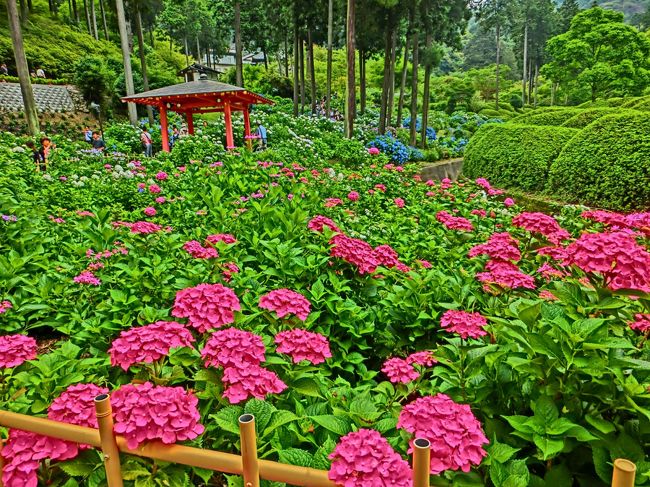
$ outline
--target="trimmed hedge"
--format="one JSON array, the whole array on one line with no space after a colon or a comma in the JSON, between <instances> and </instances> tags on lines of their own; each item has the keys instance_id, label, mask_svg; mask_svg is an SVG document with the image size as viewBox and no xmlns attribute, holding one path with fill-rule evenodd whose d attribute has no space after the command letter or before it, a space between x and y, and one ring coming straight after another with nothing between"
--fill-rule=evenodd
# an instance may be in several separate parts
<instances>
[{"instance_id":1,"label":"trimmed hedge","mask_svg":"<svg viewBox=\"0 0 650 487\"><path fill-rule=\"evenodd\" d=\"M623 108L632 108L636 107L637 104L641 103L647 99L649 97L629 97L631 98L626 98L624 102L620 106Z\"/></svg>"},{"instance_id":2,"label":"trimmed hedge","mask_svg":"<svg viewBox=\"0 0 650 487\"><path fill-rule=\"evenodd\" d=\"M522 125L551 126L560 126L572 117L582 112L584 110L576 107L568 108L556 108L548 107L548 109L541 109L513 118L511 122Z\"/></svg>"},{"instance_id":3,"label":"trimmed hedge","mask_svg":"<svg viewBox=\"0 0 650 487\"><path fill-rule=\"evenodd\" d=\"M485 177L497 186L521 188L528 191L541 190L545 188L550 166L565 145L579 131L562 127L545 127L525 125L501 124L489 124L478 129L466 148L463 173L470 178Z\"/></svg>"},{"instance_id":4,"label":"trimmed hedge","mask_svg":"<svg viewBox=\"0 0 650 487\"><path fill-rule=\"evenodd\" d=\"M561 197L586 204L618 210L644 209L650 206L650 117L644 113L634 113L630 111L617 115L611 115L601 118L584 129L566 145L552 167L549 174L548 189Z\"/></svg>"},{"instance_id":5,"label":"trimmed hedge","mask_svg":"<svg viewBox=\"0 0 650 487\"><path fill-rule=\"evenodd\" d=\"M624 111L629 111L620 108L606 107L601 108L597 108L585 109L576 115L567 120L562 126L573 128L581 129L595 121L605 116L616 114L620 114ZM634 110L630 110L631 112L635 112Z\"/></svg>"}]
</instances>

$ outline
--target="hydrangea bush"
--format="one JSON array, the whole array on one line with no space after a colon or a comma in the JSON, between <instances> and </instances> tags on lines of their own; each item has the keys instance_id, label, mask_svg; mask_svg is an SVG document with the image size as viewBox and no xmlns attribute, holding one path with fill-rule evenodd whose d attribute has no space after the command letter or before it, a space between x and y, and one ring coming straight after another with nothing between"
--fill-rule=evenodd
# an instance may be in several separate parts
<instances>
[{"instance_id":1,"label":"hydrangea bush","mask_svg":"<svg viewBox=\"0 0 650 487\"><path fill-rule=\"evenodd\" d=\"M314 139L291 154L213 153L182 151L183 161L164 155L145 160L123 154L89 157L63 140L48 178L34 172L27 154L0 151L0 222L0 408L93 426L92 398L110 392L118 431L133 449L148 441L177 442L234 452L240 414L255 414L261 458L324 469L339 485L374 485L379 471L395 485L408 485L411 442L419 436L432 442L431 471L436 484L479 486L601 485L609 481L612 459L626 456L638 465L638 485L649 485L650 401L648 368L650 323L650 214L641 212L627 215L569 206L554 216L523 208L487 180L423 181L412 166L388 163L384 153L359 155L358 165L327 160L323 131L339 129L311 119L302 129L289 120L286 128ZM102 485L101 461L95 451L21 432L3 430L4 482ZM200 485L217 480L206 472L127 457L124 474L146 486L164 477L170 485ZM17 142L0 134L3 145Z\"/></svg>"}]
</instances>

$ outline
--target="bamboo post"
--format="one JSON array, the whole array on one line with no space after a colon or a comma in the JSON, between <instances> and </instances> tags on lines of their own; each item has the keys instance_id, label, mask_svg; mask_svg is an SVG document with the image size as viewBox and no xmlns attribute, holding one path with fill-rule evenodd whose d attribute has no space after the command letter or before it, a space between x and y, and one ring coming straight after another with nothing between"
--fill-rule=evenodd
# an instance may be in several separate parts
<instances>
[{"instance_id":1,"label":"bamboo post","mask_svg":"<svg viewBox=\"0 0 650 487\"><path fill-rule=\"evenodd\" d=\"M636 466L634 463L626 459L619 459L614 460L614 467L612 479L612 487L634 487L635 480Z\"/></svg>"},{"instance_id":2,"label":"bamboo post","mask_svg":"<svg viewBox=\"0 0 650 487\"><path fill-rule=\"evenodd\" d=\"M426 439L418 438L414 440L413 446L414 450L413 459L413 487L429 487L430 475L430 451L431 443Z\"/></svg>"},{"instance_id":3,"label":"bamboo post","mask_svg":"<svg viewBox=\"0 0 650 487\"><path fill-rule=\"evenodd\" d=\"M94 398L95 408L105 468L108 487L123 487L119 451L114 434L113 427L114 426L110 401L108 394L101 394Z\"/></svg>"},{"instance_id":4,"label":"bamboo post","mask_svg":"<svg viewBox=\"0 0 650 487\"><path fill-rule=\"evenodd\" d=\"M257 451L255 425L255 420L253 415L249 414L245 414L239 417L241 448L242 463L243 467L243 478L245 487L259 487L260 483L259 478L259 467L257 455Z\"/></svg>"}]
</instances>

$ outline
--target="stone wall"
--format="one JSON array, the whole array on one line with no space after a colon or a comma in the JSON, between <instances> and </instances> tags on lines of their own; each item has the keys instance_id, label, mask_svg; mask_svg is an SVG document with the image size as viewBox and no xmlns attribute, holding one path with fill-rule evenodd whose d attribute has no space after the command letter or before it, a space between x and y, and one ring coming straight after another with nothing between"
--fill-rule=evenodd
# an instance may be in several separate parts
<instances>
[{"instance_id":1,"label":"stone wall","mask_svg":"<svg viewBox=\"0 0 650 487\"><path fill-rule=\"evenodd\" d=\"M445 178L449 178L453 181L457 180L461 174L463 163L463 158L459 158L435 163L424 164L420 172L421 177L425 181L429 179L436 180L441 180Z\"/></svg>"},{"instance_id":2,"label":"stone wall","mask_svg":"<svg viewBox=\"0 0 650 487\"><path fill-rule=\"evenodd\" d=\"M75 87L62 85L47 85L33 84L32 87L37 107L39 112L61 112L86 111L85 103ZM22 95L19 83L0 83L0 110L15 111L23 111L23 106Z\"/></svg>"}]
</instances>

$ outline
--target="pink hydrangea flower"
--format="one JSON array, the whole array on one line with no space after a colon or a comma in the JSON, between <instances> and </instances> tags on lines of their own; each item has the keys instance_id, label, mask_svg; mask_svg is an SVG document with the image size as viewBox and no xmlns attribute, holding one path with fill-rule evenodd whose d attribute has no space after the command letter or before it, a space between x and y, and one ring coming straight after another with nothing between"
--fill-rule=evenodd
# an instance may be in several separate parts
<instances>
[{"instance_id":1,"label":"pink hydrangea flower","mask_svg":"<svg viewBox=\"0 0 650 487\"><path fill-rule=\"evenodd\" d=\"M146 216L152 217L156 215L157 213L156 209L153 207L146 207L143 211Z\"/></svg>"},{"instance_id":2,"label":"pink hydrangea flower","mask_svg":"<svg viewBox=\"0 0 650 487\"><path fill-rule=\"evenodd\" d=\"M516 265L509 262L492 260L487 263L485 268L486 272L477 273L476 277L480 282L484 283L484 288L489 290L489 284L495 284L503 288L513 289L520 288L535 289L535 282L533 277L523 273L520 270Z\"/></svg>"},{"instance_id":3,"label":"pink hydrangea flower","mask_svg":"<svg viewBox=\"0 0 650 487\"><path fill-rule=\"evenodd\" d=\"M371 147L367 149L369 154L374 156L379 154L380 152L381 151L377 148L375 147Z\"/></svg>"},{"instance_id":4,"label":"pink hydrangea flower","mask_svg":"<svg viewBox=\"0 0 650 487\"><path fill-rule=\"evenodd\" d=\"M503 205L509 208L515 205L515 200L509 197L505 199L503 203L505 204Z\"/></svg>"},{"instance_id":5,"label":"pink hydrangea flower","mask_svg":"<svg viewBox=\"0 0 650 487\"><path fill-rule=\"evenodd\" d=\"M436 219L441 223L447 228L451 230L456 230L470 232L474 230L472 223L464 217L456 217L452 215L446 211L439 211L436 215Z\"/></svg>"},{"instance_id":6,"label":"pink hydrangea flower","mask_svg":"<svg viewBox=\"0 0 650 487\"><path fill-rule=\"evenodd\" d=\"M375 256L379 264L385 267L390 268L397 266L399 263L398 254L391 246L387 245L382 245L375 248L374 251Z\"/></svg>"},{"instance_id":7,"label":"pink hydrangea flower","mask_svg":"<svg viewBox=\"0 0 650 487\"><path fill-rule=\"evenodd\" d=\"M115 432L125 436L129 449L136 449L140 445L148 440L160 440L165 444L172 444L180 441L191 440L203 433L204 429L203 425L199 423L200 415L197 407L198 399L194 394L181 387L154 386L150 381L140 385L128 384L121 387L111 395L111 402L114 412Z\"/></svg>"},{"instance_id":8,"label":"pink hydrangea flower","mask_svg":"<svg viewBox=\"0 0 650 487\"><path fill-rule=\"evenodd\" d=\"M236 404L249 398L254 397L258 399L263 399L269 394L278 394L284 391L288 386L273 372L256 365L248 365L244 368L232 367L225 368L222 378L223 383L227 386L222 395L227 398L231 404Z\"/></svg>"},{"instance_id":9,"label":"pink hydrangea flower","mask_svg":"<svg viewBox=\"0 0 650 487\"><path fill-rule=\"evenodd\" d=\"M448 310L441 316L441 327L450 332L458 334L462 339L473 338L479 338L486 335L485 326L487 326L487 320L481 314L474 312L468 312L460 310Z\"/></svg>"},{"instance_id":10,"label":"pink hydrangea flower","mask_svg":"<svg viewBox=\"0 0 650 487\"><path fill-rule=\"evenodd\" d=\"M94 398L101 394L106 394L109 392L107 388L98 386L94 384L87 384L83 383L70 386L55 399L48 408L48 419L77 425L92 428L98 427L95 411Z\"/></svg>"},{"instance_id":11,"label":"pink hydrangea flower","mask_svg":"<svg viewBox=\"0 0 650 487\"><path fill-rule=\"evenodd\" d=\"M537 273L542 275L548 282L554 278L561 278L565 276L565 273L552 267L549 263L545 262L537 269Z\"/></svg>"},{"instance_id":12,"label":"pink hydrangea flower","mask_svg":"<svg viewBox=\"0 0 650 487\"><path fill-rule=\"evenodd\" d=\"M12 368L20 365L26 361L35 359L37 355L37 342L32 338L18 333L13 335L8 335L0 336L0 368Z\"/></svg>"},{"instance_id":13,"label":"pink hydrangea flower","mask_svg":"<svg viewBox=\"0 0 650 487\"><path fill-rule=\"evenodd\" d=\"M211 284L203 283L194 287L183 289L177 293L172 311L172 316L189 318L189 325L202 333L234 322L234 311L241 311L239 299L232 290L220 284Z\"/></svg>"},{"instance_id":14,"label":"pink hydrangea flower","mask_svg":"<svg viewBox=\"0 0 650 487\"><path fill-rule=\"evenodd\" d=\"M171 348L190 347L195 339L185 326L176 322L158 321L149 325L129 329L121 332L118 338L114 340L108 352L113 366L119 366L126 371L134 364L155 362L163 356L167 356Z\"/></svg>"},{"instance_id":15,"label":"pink hydrangea flower","mask_svg":"<svg viewBox=\"0 0 650 487\"><path fill-rule=\"evenodd\" d=\"M413 434L415 438L423 438L431 441L431 454L430 473L436 475L448 470L468 472L474 464L478 466L487 454L482 445L489 443L484 433L481 424L476 418L468 405L457 404L444 394L419 398L405 406L400 413L397 427Z\"/></svg>"},{"instance_id":16,"label":"pink hydrangea flower","mask_svg":"<svg viewBox=\"0 0 650 487\"><path fill-rule=\"evenodd\" d=\"M486 210L482 209L473 209L470 213L473 215L479 216L484 218L485 216L486 218L487 214Z\"/></svg>"},{"instance_id":17,"label":"pink hydrangea flower","mask_svg":"<svg viewBox=\"0 0 650 487\"><path fill-rule=\"evenodd\" d=\"M162 171L159 171L155 176L156 179L162 181L168 179L168 175L166 172Z\"/></svg>"},{"instance_id":18,"label":"pink hydrangea flower","mask_svg":"<svg viewBox=\"0 0 650 487\"><path fill-rule=\"evenodd\" d=\"M347 487L378 487L382 486L401 487L410 487L412 483L412 472L409 465L376 430L361 429L340 438L339 442L329 457L332 461L327 477L338 486Z\"/></svg>"},{"instance_id":19,"label":"pink hydrangea flower","mask_svg":"<svg viewBox=\"0 0 650 487\"><path fill-rule=\"evenodd\" d=\"M385 361L381 370L388 378L391 383L402 383L407 384L419 378L420 374L415 369L411 363L404 359L398 358L392 358Z\"/></svg>"},{"instance_id":20,"label":"pink hydrangea flower","mask_svg":"<svg viewBox=\"0 0 650 487\"><path fill-rule=\"evenodd\" d=\"M539 292L539 298L549 301L555 301L560 300L553 293L547 290L543 290Z\"/></svg>"},{"instance_id":21,"label":"pink hydrangea flower","mask_svg":"<svg viewBox=\"0 0 650 487\"><path fill-rule=\"evenodd\" d=\"M521 253L518 246L519 242L508 233L504 232L505 233L496 233L492 234L486 243L475 246L468 253L469 257L475 257L479 255L486 255L495 260L508 261L513 261L518 262L521 258Z\"/></svg>"},{"instance_id":22,"label":"pink hydrangea flower","mask_svg":"<svg viewBox=\"0 0 650 487\"><path fill-rule=\"evenodd\" d=\"M215 248L211 247L203 247L197 240L192 240L187 242L183 245L183 249L187 251L193 258L198 259L203 259L218 258L219 256L218 252Z\"/></svg>"},{"instance_id":23,"label":"pink hydrangea flower","mask_svg":"<svg viewBox=\"0 0 650 487\"><path fill-rule=\"evenodd\" d=\"M225 263L223 266L223 270L222 274L224 278L225 281L229 283L232 278L232 274L239 273L240 270L238 266L233 262L228 262L230 263Z\"/></svg>"},{"instance_id":24,"label":"pink hydrangea flower","mask_svg":"<svg viewBox=\"0 0 650 487\"><path fill-rule=\"evenodd\" d=\"M261 337L250 332L232 328L228 328L213 333L207 342L201 353L205 366L246 368L250 365L254 365L259 366L265 359L265 347Z\"/></svg>"},{"instance_id":25,"label":"pink hydrangea flower","mask_svg":"<svg viewBox=\"0 0 650 487\"><path fill-rule=\"evenodd\" d=\"M377 184L373 187L376 189L382 192L386 192L387 187L383 184Z\"/></svg>"},{"instance_id":26,"label":"pink hydrangea flower","mask_svg":"<svg viewBox=\"0 0 650 487\"><path fill-rule=\"evenodd\" d=\"M150 193L157 194L161 192L162 191L160 187L156 184L151 184L148 189Z\"/></svg>"},{"instance_id":27,"label":"pink hydrangea flower","mask_svg":"<svg viewBox=\"0 0 650 487\"><path fill-rule=\"evenodd\" d=\"M558 244L563 240L569 239L571 236L567 231L560 227L556 220L552 217L543 213L537 212L524 212L513 218L512 223L514 226L522 228L532 233L538 233L545 236L553 243Z\"/></svg>"},{"instance_id":28,"label":"pink hydrangea flower","mask_svg":"<svg viewBox=\"0 0 650 487\"><path fill-rule=\"evenodd\" d=\"M4 314L7 310L12 308L13 306L11 302L7 300L3 300L5 301L0 302L0 314Z\"/></svg>"},{"instance_id":29,"label":"pink hydrangea flower","mask_svg":"<svg viewBox=\"0 0 650 487\"><path fill-rule=\"evenodd\" d=\"M206 239L207 242L214 245L221 241L227 244L234 244L238 241L233 235L229 234L213 234L208 236Z\"/></svg>"},{"instance_id":30,"label":"pink hydrangea flower","mask_svg":"<svg viewBox=\"0 0 650 487\"><path fill-rule=\"evenodd\" d=\"M296 315L300 320L305 321L310 313L311 304L304 296L294 291L287 289L279 289L270 292L260 297L259 302L259 307L265 309L275 312L280 319L290 314Z\"/></svg>"},{"instance_id":31,"label":"pink hydrangea flower","mask_svg":"<svg viewBox=\"0 0 650 487\"><path fill-rule=\"evenodd\" d=\"M650 292L650 253L642 246L637 243L631 234L624 232L582 234L578 240L569 245L566 249L567 256L564 260L564 264L573 265L588 273L597 273L605 277L605 285L612 290L627 289L639 290L643 292Z\"/></svg>"},{"instance_id":32,"label":"pink hydrangea flower","mask_svg":"<svg viewBox=\"0 0 650 487\"><path fill-rule=\"evenodd\" d=\"M581 217L605 224L614 228L620 228L618 229L628 228L628 222L626 216L622 214L603 210L593 210L591 211L584 211L581 215Z\"/></svg>"},{"instance_id":33,"label":"pink hydrangea flower","mask_svg":"<svg viewBox=\"0 0 650 487\"><path fill-rule=\"evenodd\" d=\"M37 474L42 460L47 459L58 461L71 459L77 456L78 448L76 444L26 431L10 429L7 442L0 452L5 462L2 472L2 482L7 487L38 487L38 478Z\"/></svg>"},{"instance_id":34,"label":"pink hydrangea flower","mask_svg":"<svg viewBox=\"0 0 650 487\"><path fill-rule=\"evenodd\" d=\"M166 202L166 198L164 197L156 197L155 200L156 203L159 204L164 204Z\"/></svg>"},{"instance_id":35,"label":"pink hydrangea flower","mask_svg":"<svg viewBox=\"0 0 650 487\"><path fill-rule=\"evenodd\" d=\"M140 234L149 234L158 232L162 230L162 226L149 222L143 221L139 221L128 225L130 229L131 233Z\"/></svg>"},{"instance_id":36,"label":"pink hydrangea flower","mask_svg":"<svg viewBox=\"0 0 650 487\"><path fill-rule=\"evenodd\" d=\"M338 198L326 198L324 207L328 208L333 207L343 204L342 200Z\"/></svg>"},{"instance_id":37,"label":"pink hydrangea flower","mask_svg":"<svg viewBox=\"0 0 650 487\"><path fill-rule=\"evenodd\" d=\"M315 365L325 362L326 359L332 357L330 349L329 342L326 337L318 333L315 333L300 329L292 329L294 330L280 332L275 337L274 341L278 346L276 350L278 353L282 353L290 355L295 363L306 360Z\"/></svg>"},{"instance_id":38,"label":"pink hydrangea flower","mask_svg":"<svg viewBox=\"0 0 650 487\"><path fill-rule=\"evenodd\" d=\"M428 269L432 268L432 264L429 261L420 259L420 260L417 261L423 268Z\"/></svg>"},{"instance_id":39,"label":"pink hydrangea flower","mask_svg":"<svg viewBox=\"0 0 650 487\"><path fill-rule=\"evenodd\" d=\"M357 267L360 274L373 273L379 264L373 248L367 243L361 240L349 237L342 234L336 234L330 241L331 248L330 253L331 256L341 258L347 262Z\"/></svg>"},{"instance_id":40,"label":"pink hydrangea flower","mask_svg":"<svg viewBox=\"0 0 650 487\"><path fill-rule=\"evenodd\" d=\"M395 205L399 208L403 208L405 205L405 201L401 198L395 198L394 201Z\"/></svg>"},{"instance_id":41,"label":"pink hydrangea flower","mask_svg":"<svg viewBox=\"0 0 650 487\"><path fill-rule=\"evenodd\" d=\"M476 184L487 190L491 189L491 186L488 180L484 178L477 178L475 181Z\"/></svg>"},{"instance_id":42,"label":"pink hydrangea flower","mask_svg":"<svg viewBox=\"0 0 650 487\"><path fill-rule=\"evenodd\" d=\"M419 365L425 367L431 367L438 362L434 355L432 351L421 351L410 354L406 359L407 364L414 364Z\"/></svg>"},{"instance_id":43,"label":"pink hydrangea flower","mask_svg":"<svg viewBox=\"0 0 650 487\"><path fill-rule=\"evenodd\" d=\"M636 321L629 323L629 327L633 330L645 334L650 332L650 314L636 314L635 319Z\"/></svg>"},{"instance_id":44,"label":"pink hydrangea flower","mask_svg":"<svg viewBox=\"0 0 650 487\"><path fill-rule=\"evenodd\" d=\"M314 231L318 232L322 232L324 227L328 227L335 232L341 232L341 231L334 222L330 219L326 217L321 215L317 215L308 222L308 229Z\"/></svg>"},{"instance_id":45,"label":"pink hydrangea flower","mask_svg":"<svg viewBox=\"0 0 650 487\"><path fill-rule=\"evenodd\" d=\"M101 281L90 271L83 271L78 275L73 278L73 281L78 284L90 285L97 286L101 285Z\"/></svg>"},{"instance_id":46,"label":"pink hydrangea flower","mask_svg":"<svg viewBox=\"0 0 650 487\"><path fill-rule=\"evenodd\" d=\"M350 191L352 192L348 193L347 198L351 201L358 201L360 196L358 192L354 191Z\"/></svg>"},{"instance_id":47,"label":"pink hydrangea flower","mask_svg":"<svg viewBox=\"0 0 650 487\"><path fill-rule=\"evenodd\" d=\"M562 261L567 258L567 252L565 248L558 246L549 246L545 247L542 247L535 250L540 255L546 255L557 261Z\"/></svg>"}]
</instances>

